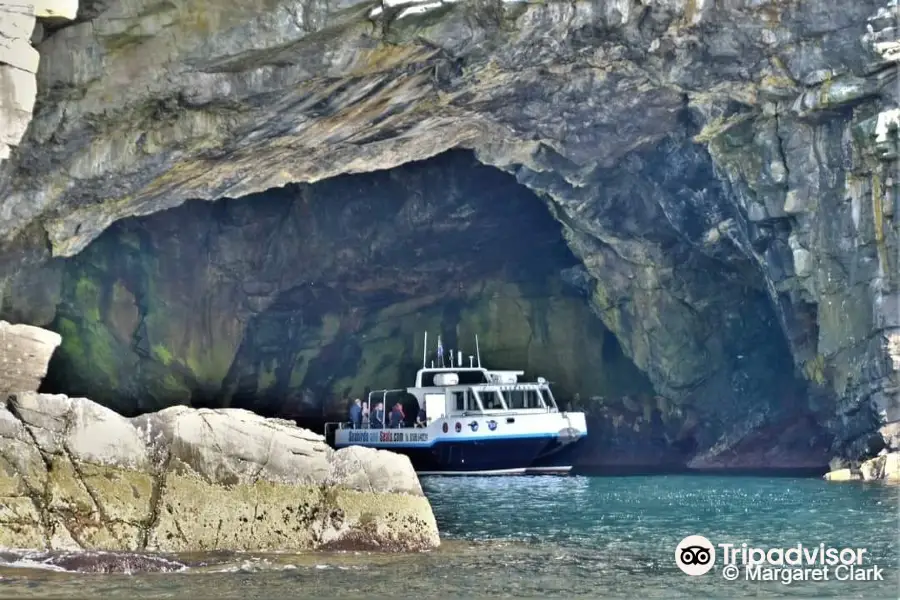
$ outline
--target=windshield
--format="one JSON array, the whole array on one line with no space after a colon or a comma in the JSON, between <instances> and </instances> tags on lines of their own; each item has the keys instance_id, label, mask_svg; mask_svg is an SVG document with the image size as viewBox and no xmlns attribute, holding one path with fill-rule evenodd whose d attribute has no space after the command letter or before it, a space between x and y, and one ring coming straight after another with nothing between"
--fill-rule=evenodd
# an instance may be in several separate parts
<instances>
[{"instance_id":1,"label":"windshield","mask_svg":"<svg viewBox=\"0 0 900 600\"><path fill-rule=\"evenodd\" d=\"M504 391L504 395L506 399L507 405L510 409L531 409L544 408L545 406L541 399L541 397L537 388L526 388L524 389L517 389Z\"/></svg>"}]
</instances>

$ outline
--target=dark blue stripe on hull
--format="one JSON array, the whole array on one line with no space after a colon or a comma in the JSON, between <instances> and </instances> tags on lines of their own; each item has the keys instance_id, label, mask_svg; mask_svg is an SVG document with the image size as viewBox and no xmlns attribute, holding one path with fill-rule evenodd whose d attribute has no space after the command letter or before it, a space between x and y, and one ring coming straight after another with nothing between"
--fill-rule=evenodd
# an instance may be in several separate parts
<instances>
[{"instance_id":1,"label":"dark blue stripe on hull","mask_svg":"<svg viewBox=\"0 0 900 600\"><path fill-rule=\"evenodd\" d=\"M526 469L552 441L550 437L523 437L491 440L472 440L457 442L440 441L429 447L413 447L393 446L387 449L408 456L416 472L458 472L503 471L515 469Z\"/></svg>"}]
</instances>

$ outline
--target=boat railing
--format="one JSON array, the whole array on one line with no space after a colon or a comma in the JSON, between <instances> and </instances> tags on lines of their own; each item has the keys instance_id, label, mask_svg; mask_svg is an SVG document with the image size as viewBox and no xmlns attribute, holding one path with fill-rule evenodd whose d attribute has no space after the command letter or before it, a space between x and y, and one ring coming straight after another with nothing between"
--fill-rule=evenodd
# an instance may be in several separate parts
<instances>
[{"instance_id":1,"label":"boat railing","mask_svg":"<svg viewBox=\"0 0 900 600\"><path fill-rule=\"evenodd\" d=\"M356 426L348 419L344 421L325 422L325 432L326 438L337 430L348 429L396 429L389 426L390 411L387 406L387 397L392 394L407 393L406 387L401 389L393 389L373 390L368 394L367 403L368 411L363 414L360 424ZM381 401L383 405L382 412L382 417L380 421L371 419L378 401ZM416 429L422 426L417 424L410 427L401 426L400 428Z\"/></svg>"},{"instance_id":2,"label":"boat railing","mask_svg":"<svg viewBox=\"0 0 900 600\"><path fill-rule=\"evenodd\" d=\"M380 393L381 397L381 402L386 403L386 399L388 395L398 393L406 393L406 388L402 388L400 389L392 389L374 390L369 392L368 397L368 406L370 411L372 410L376 401L375 399Z\"/></svg>"}]
</instances>

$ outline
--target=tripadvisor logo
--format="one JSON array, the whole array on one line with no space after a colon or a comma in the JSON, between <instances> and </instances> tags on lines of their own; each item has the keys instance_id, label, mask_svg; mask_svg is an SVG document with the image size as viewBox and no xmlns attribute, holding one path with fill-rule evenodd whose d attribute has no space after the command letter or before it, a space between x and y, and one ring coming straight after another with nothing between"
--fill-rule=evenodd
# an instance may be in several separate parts
<instances>
[{"instance_id":1,"label":"tripadvisor logo","mask_svg":"<svg viewBox=\"0 0 900 600\"><path fill-rule=\"evenodd\" d=\"M692 576L700 576L711 570L715 562L715 549L712 543L705 536L691 535L682 540L677 546L675 552L675 561L678 567L686 574Z\"/></svg>"}]
</instances>

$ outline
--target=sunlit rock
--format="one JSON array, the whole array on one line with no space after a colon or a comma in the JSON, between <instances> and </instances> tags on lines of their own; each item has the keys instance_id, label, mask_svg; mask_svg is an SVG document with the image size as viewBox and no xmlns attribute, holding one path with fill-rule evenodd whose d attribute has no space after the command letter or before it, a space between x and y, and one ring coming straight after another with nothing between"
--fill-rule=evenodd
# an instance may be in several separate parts
<instances>
[{"instance_id":1,"label":"sunlit rock","mask_svg":"<svg viewBox=\"0 0 900 600\"><path fill-rule=\"evenodd\" d=\"M225 550L272 551L327 549L407 551L428 550L440 544L434 517L409 460L403 456L373 449L351 448L335 452L326 445L322 437L283 421L263 418L243 410L195 410L180 406L129 420L86 399L31 393L14 394L0 409L0 483L0 547L69 550L75 549L178 552Z\"/></svg>"},{"instance_id":2,"label":"sunlit rock","mask_svg":"<svg viewBox=\"0 0 900 600\"><path fill-rule=\"evenodd\" d=\"M892 452L867 460L860 465L860 472L864 481L883 481L891 483L900 483L900 453L896 452Z\"/></svg>"},{"instance_id":3,"label":"sunlit rock","mask_svg":"<svg viewBox=\"0 0 900 600\"><path fill-rule=\"evenodd\" d=\"M0 400L11 393L20 392L37 391L47 371L49 361L52 355L61 342L60 334L37 327L21 324L11 324L5 321L0 321Z\"/></svg>"},{"instance_id":4,"label":"sunlit rock","mask_svg":"<svg viewBox=\"0 0 900 600\"><path fill-rule=\"evenodd\" d=\"M858 481L862 479L862 476L857 472L855 472L848 468L838 470L829 472L825 475L825 479L829 481L841 482L848 481Z\"/></svg>"},{"instance_id":5,"label":"sunlit rock","mask_svg":"<svg viewBox=\"0 0 900 600\"><path fill-rule=\"evenodd\" d=\"M32 45L34 32L40 25L35 18L53 18L58 21L74 19L78 9L78 0L0 0L0 164L9 157L11 148L19 145L30 122L37 92L35 77L38 69L40 58L38 51Z\"/></svg>"}]
</instances>

